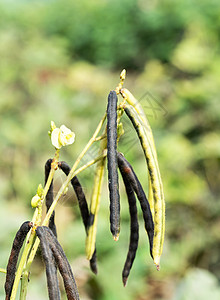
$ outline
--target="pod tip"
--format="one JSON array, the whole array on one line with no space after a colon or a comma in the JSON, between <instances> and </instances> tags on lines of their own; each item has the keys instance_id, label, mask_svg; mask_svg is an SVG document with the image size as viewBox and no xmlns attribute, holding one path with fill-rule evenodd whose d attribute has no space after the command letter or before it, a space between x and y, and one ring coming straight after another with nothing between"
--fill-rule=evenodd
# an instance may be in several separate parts
<instances>
[{"instance_id":1,"label":"pod tip","mask_svg":"<svg viewBox=\"0 0 220 300\"><path fill-rule=\"evenodd\" d=\"M95 266L91 266L91 263L90 265L91 269L94 274L97 275L98 273L97 267Z\"/></svg>"},{"instance_id":2,"label":"pod tip","mask_svg":"<svg viewBox=\"0 0 220 300\"><path fill-rule=\"evenodd\" d=\"M155 256L157 257L153 256L154 258L154 263L157 269L158 272L160 269L160 256Z\"/></svg>"},{"instance_id":3,"label":"pod tip","mask_svg":"<svg viewBox=\"0 0 220 300\"><path fill-rule=\"evenodd\" d=\"M119 234L113 236L114 241L118 241L119 239Z\"/></svg>"},{"instance_id":4,"label":"pod tip","mask_svg":"<svg viewBox=\"0 0 220 300\"><path fill-rule=\"evenodd\" d=\"M125 288L127 284L127 280L128 278L127 277L123 277L122 281L123 279L123 284Z\"/></svg>"}]
</instances>

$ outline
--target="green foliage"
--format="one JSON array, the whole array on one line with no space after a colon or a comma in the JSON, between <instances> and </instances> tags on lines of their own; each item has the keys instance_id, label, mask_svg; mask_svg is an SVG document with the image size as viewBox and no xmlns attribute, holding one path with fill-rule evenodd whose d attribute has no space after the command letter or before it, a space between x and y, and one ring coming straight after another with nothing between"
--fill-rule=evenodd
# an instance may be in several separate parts
<instances>
[{"instance_id":1,"label":"green foliage","mask_svg":"<svg viewBox=\"0 0 220 300\"><path fill-rule=\"evenodd\" d=\"M220 24L217 12L220 6L218 1L208 1L204 0L199 3L196 1L178 1L168 0L161 2L151 2L132 0L128 0L118 1L114 0L108 1L95 0L91 1L84 0L79 2L64 0L41 2L37 1L14 3L14 9L9 9L2 6L2 11L3 17L1 21L3 27L5 27L4 19L9 27L13 22L24 33L37 32L41 32L45 38L57 37L64 41L65 49L71 57L75 60L83 59L96 64L106 65L110 67L121 68L143 69L144 63L147 59L157 58L165 62L170 61L176 46L183 36L187 29L189 22L196 20L203 24L206 29L211 32L213 37L218 39L218 35Z\"/></svg>"}]
</instances>

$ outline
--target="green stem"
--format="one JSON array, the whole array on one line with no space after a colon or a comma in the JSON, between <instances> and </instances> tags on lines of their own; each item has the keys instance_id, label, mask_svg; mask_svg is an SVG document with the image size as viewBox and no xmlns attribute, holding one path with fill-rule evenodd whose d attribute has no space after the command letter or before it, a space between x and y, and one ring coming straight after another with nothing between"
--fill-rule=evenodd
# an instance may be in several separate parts
<instances>
[{"instance_id":1,"label":"green stem","mask_svg":"<svg viewBox=\"0 0 220 300\"><path fill-rule=\"evenodd\" d=\"M20 300L25 300L26 298L28 282L29 274L30 265L29 267L27 262L26 265L24 267L21 279L20 297ZM41 220L42 216L42 201L40 201L40 203L36 210L37 211L35 225L34 223L36 229L36 226L40 225ZM31 250L32 252L34 245ZM51 174L53 173L52 171Z\"/></svg>"},{"instance_id":2,"label":"green stem","mask_svg":"<svg viewBox=\"0 0 220 300\"><path fill-rule=\"evenodd\" d=\"M13 287L10 300L15 300L15 299L17 292L18 287L22 273L24 267L30 250L33 244L35 237L35 232L32 228L30 237L27 241L27 243L23 251L22 256L20 260L18 269L17 270Z\"/></svg>"},{"instance_id":3,"label":"green stem","mask_svg":"<svg viewBox=\"0 0 220 300\"><path fill-rule=\"evenodd\" d=\"M30 249L34 240L34 233L33 228L28 234L26 239L26 243L18 266L15 278L11 295L11 300L14 300L16 296L19 283L25 263L27 259L28 254ZM34 225L38 215L38 209L35 209L35 211L32 220L32 222Z\"/></svg>"},{"instance_id":4,"label":"green stem","mask_svg":"<svg viewBox=\"0 0 220 300\"><path fill-rule=\"evenodd\" d=\"M24 271L22 275L21 281L20 296L20 300L25 300L26 298L27 293L28 281L29 273L28 271Z\"/></svg>"},{"instance_id":5,"label":"green stem","mask_svg":"<svg viewBox=\"0 0 220 300\"><path fill-rule=\"evenodd\" d=\"M106 136L106 134L102 134L102 135L97 137L95 140L95 141L99 141L105 138Z\"/></svg>"},{"instance_id":6,"label":"green stem","mask_svg":"<svg viewBox=\"0 0 220 300\"><path fill-rule=\"evenodd\" d=\"M83 171L92 165L99 161L107 156L107 151L104 151L107 149L104 149L102 154L101 154L96 158L92 160L86 164L79 168L74 172L74 176L73 177L77 175L81 172Z\"/></svg>"},{"instance_id":7,"label":"green stem","mask_svg":"<svg viewBox=\"0 0 220 300\"><path fill-rule=\"evenodd\" d=\"M6 269L0 268L0 273L7 273Z\"/></svg>"}]
</instances>

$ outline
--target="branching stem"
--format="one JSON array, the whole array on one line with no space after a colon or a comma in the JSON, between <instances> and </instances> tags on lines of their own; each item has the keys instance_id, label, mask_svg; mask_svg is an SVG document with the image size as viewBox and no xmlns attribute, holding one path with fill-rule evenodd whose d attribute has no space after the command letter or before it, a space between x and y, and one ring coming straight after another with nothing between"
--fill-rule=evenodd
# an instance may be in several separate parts
<instances>
[{"instance_id":1,"label":"branching stem","mask_svg":"<svg viewBox=\"0 0 220 300\"><path fill-rule=\"evenodd\" d=\"M41 207L37 207L34 213L33 217L32 222L34 226L28 235L26 240L26 244L23 251L16 274L11 296L11 300L15 300L19 284L20 279L22 278L20 297L20 300L24 300L26 297L28 279L30 268L34 258L39 245L39 240L36 236L35 231L36 227L41 224ZM76 170L78 165L86 153L95 141L100 140L104 138L104 136L100 136L100 138L96 139L101 129L106 118L106 113L99 123L93 135L87 144L78 157L65 181L58 192L42 224L43 226L48 225L49 220L51 215L55 208L57 203L61 197L64 193L70 182L73 177L81 172L101 159L106 156L105 152L100 155L83 166ZM56 170L58 166L59 154L59 150L57 149L52 163L50 172L43 193L40 206L42 206L54 176Z\"/></svg>"},{"instance_id":2,"label":"branching stem","mask_svg":"<svg viewBox=\"0 0 220 300\"><path fill-rule=\"evenodd\" d=\"M0 268L0 273L6 273L7 272L6 269Z\"/></svg>"},{"instance_id":3,"label":"branching stem","mask_svg":"<svg viewBox=\"0 0 220 300\"><path fill-rule=\"evenodd\" d=\"M16 274L10 299L13 300L15 299L17 292L17 291L21 277L22 275L22 284L21 288L20 299L25 299L28 281L28 277L30 266L26 264L28 256L34 243L36 234L35 235L35 230L36 226L40 225L41 219L41 215L42 211L41 208L44 201L47 193L49 189L51 183L54 176L55 170L56 170L59 157L59 150L56 150L55 156L53 160L52 166L48 178L47 182L44 188L43 194L40 205L35 210L34 215L32 219L33 227L27 237L25 246L20 260Z\"/></svg>"}]
</instances>

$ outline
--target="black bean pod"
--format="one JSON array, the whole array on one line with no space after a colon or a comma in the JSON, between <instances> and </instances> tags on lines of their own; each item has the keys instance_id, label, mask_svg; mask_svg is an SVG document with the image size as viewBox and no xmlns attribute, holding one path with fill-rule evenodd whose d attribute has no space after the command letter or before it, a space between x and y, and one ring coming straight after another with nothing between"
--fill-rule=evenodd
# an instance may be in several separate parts
<instances>
[{"instance_id":1,"label":"black bean pod","mask_svg":"<svg viewBox=\"0 0 220 300\"><path fill-rule=\"evenodd\" d=\"M57 269L55 259L53 253L51 249L51 240L50 235L48 239L48 234L46 229L44 229L48 227L41 226L37 226L36 233L40 240L40 245L42 257L45 264L46 270L47 279L47 283L49 298L51 300L60 300L60 293L58 280L57 273Z\"/></svg>"},{"instance_id":2,"label":"black bean pod","mask_svg":"<svg viewBox=\"0 0 220 300\"><path fill-rule=\"evenodd\" d=\"M49 241L51 250L52 250L57 266L58 267L60 272L63 279L65 289L67 297L68 300L80 300L79 295L75 280L72 272L71 267L63 250L57 239L49 228L45 226L43 226L47 237Z\"/></svg>"},{"instance_id":3,"label":"black bean pod","mask_svg":"<svg viewBox=\"0 0 220 300\"><path fill-rule=\"evenodd\" d=\"M89 213L89 211L87 201L82 187L77 177L78 176L74 176L71 181L71 183L75 192L78 202L80 210L81 215L86 232L87 234L87 230L90 225L93 225L91 224L92 220L92 216ZM90 267L93 272L93 273L97 274L97 269L96 254L96 250L95 250L91 259L90 260ZM58 163L59 168L68 176L69 173L71 169L69 165L66 162L62 161Z\"/></svg>"},{"instance_id":4,"label":"black bean pod","mask_svg":"<svg viewBox=\"0 0 220 300\"><path fill-rule=\"evenodd\" d=\"M91 259L89 260L90 264L90 268L94 274L97 274L98 273L97 264L96 247L95 250L93 254Z\"/></svg>"},{"instance_id":5,"label":"black bean pod","mask_svg":"<svg viewBox=\"0 0 220 300\"><path fill-rule=\"evenodd\" d=\"M47 211L48 211L50 207L53 202L53 180L52 180L48 191L46 197L46 205ZM55 222L55 211L52 212L49 222L49 227L57 238L57 232ZM48 159L45 165L45 184L46 184L51 168L52 159Z\"/></svg>"},{"instance_id":6,"label":"black bean pod","mask_svg":"<svg viewBox=\"0 0 220 300\"><path fill-rule=\"evenodd\" d=\"M127 176L127 172L123 172L121 173L125 187L129 205L130 221L130 237L129 248L126 260L124 266L122 274L122 278L124 286L126 286L127 280L135 258L137 249L138 248L139 232L138 216L137 213L136 198L132 187Z\"/></svg>"},{"instance_id":7,"label":"black bean pod","mask_svg":"<svg viewBox=\"0 0 220 300\"><path fill-rule=\"evenodd\" d=\"M154 233L154 225L152 216L149 203L140 182L139 181L131 165L130 164L121 153L118 153L117 158L118 156L118 165L121 173L126 175L129 182L135 192L140 203L144 220L145 224L145 228L148 234L149 241L150 247L150 253L152 257L152 252Z\"/></svg>"},{"instance_id":8,"label":"black bean pod","mask_svg":"<svg viewBox=\"0 0 220 300\"><path fill-rule=\"evenodd\" d=\"M17 232L15 237L13 243L7 266L6 278L5 285L5 293L6 295L5 300L9 300L10 298L14 282L16 270L16 267L20 251L22 247L27 234L32 226L32 223L29 221L27 221L22 224L20 228Z\"/></svg>"},{"instance_id":9,"label":"black bean pod","mask_svg":"<svg viewBox=\"0 0 220 300\"><path fill-rule=\"evenodd\" d=\"M86 230L86 228L88 224L89 214L88 206L84 192L80 183L76 175L71 179L71 183L75 192L78 202L82 219ZM58 163L58 167L64 172L67 177L71 169L69 165L66 162L62 161Z\"/></svg>"},{"instance_id":10,"label":"black bean pod","mask_svg":"<svg viewBox=\"0 0 220 300\"><path fill-rule=\"evenodd\" d=\"M115 91L111 91L108 96L107 117L107 160L108 176L108 180L110 199L110 229L113 236L115 240L118 240L120 229L120 198L118 188L118 174L117 151L117 95Z\"/></svg>"}]
</instances>

